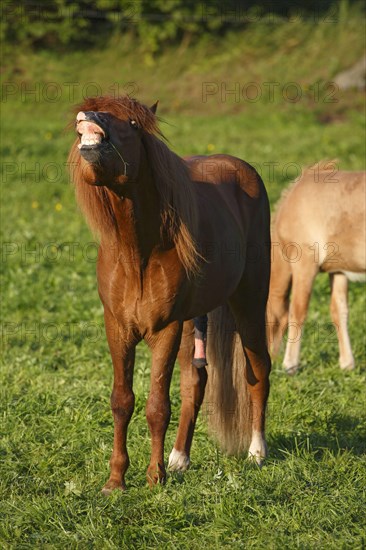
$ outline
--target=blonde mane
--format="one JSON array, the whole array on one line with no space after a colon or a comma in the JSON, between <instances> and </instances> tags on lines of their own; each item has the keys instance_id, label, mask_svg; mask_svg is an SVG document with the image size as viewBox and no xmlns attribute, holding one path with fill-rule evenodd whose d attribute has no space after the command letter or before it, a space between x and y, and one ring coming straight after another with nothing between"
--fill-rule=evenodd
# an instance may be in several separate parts
<instances>
[{"instance_id":1,"label":"blonde mane","mask_svg":"<svg viewBox=\"0 0 366 550\"><path fill-rule=\"evenodd\" d=\"M128 97L113 98L107 97L87 98L75 111L106 111L123 121L133 118L143 131L143 141L153 176L155 186L160 198L161 234L162 240L174 243L179 257L187 273L192 274L197 273L200 256L194 238L197 233L198 217L196 198L187 167L184 161L169 149L163 141L164 137L158 126L158 119L149 108L135 100ZM92 186L86 183L83 171L91 168L82 168L77 139L73 145L68 159L69 165L75 185L77 201L86 218L91 229L99 235L110 230L117 232L117 220L112 206L111 191L105 187Z\"/></svg>"}]
</instances>

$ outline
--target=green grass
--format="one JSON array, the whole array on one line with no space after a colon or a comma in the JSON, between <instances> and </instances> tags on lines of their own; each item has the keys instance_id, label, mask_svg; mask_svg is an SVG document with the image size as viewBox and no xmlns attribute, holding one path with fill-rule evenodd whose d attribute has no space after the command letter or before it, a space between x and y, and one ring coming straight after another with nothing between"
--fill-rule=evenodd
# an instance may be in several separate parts
<instances>
[{"instance_id":1,"label":"green grass","mask_svg":"<svg viewBox=\"0 0 366 550\"><path fill-rule=\"evenodd\" d=\"M344 373L339 370L336 337L329 328L329 287L326 275L317 277L302 348L302 369L294 378L285 377L279 360L273 364L267 431L270 456L261 472L244 459L224 456L207 435L205 419L199 418L192 453L192 467L184 476L171 475L165 486L149 490L145 478L150 446L144 409L149 387L149 355L144 345L139 346L135 370L136 409L129 428L130 467L127 479L129 491L106 498L99 491L107 478L112 439L112 419L108 405L113 373L103 330L102 310L97 294L95 276L95 244L76 206L64 167L72 137L64 131L71 103L64 96L54 103L16 96L3 103L2 270L2 317L1 416L0 541L3 548L203 548L361 548L365 546L366 420L364 391L366 379L364 324L366 303L363 286L350 284L350 333L357 367L354 372ZM263 81L277 78L280 83L295 81L305 87L326 78L325 61L331 51L331 76L356 60L363 46L359 22L350 16L340 34L335 25L316 29L318 47L308 26L278 26L268 35L258 26L250 27L235 50L235 36L229 36L221 49L204 43L180 54L171 50L155 60L140 59L140 53L118 45L103 52L91 52L88 62L78 53L59 60L52 54L31 55L27 64L19 53L13 80L17 85L53 82L114 82L119 71L138 84L141 99L148 101L161 97L160 115L169 123L162 126L174 149L181 154L216 152L228 152L254 163L262 173L273 205L288 182L297 174L297 168L324 158L338 158L342 169L364 168L363 124L360 93L337 94L337 103L311 102L308 97L294 104L276 98L276 102L201 102L202 81ZM179 413L179 368L175 370L171 391L173 414L167 437L166 454L173 444ZM275 163L273 176L267 163ZM249 71L242 77L244 61ZM353 48L343 46L351 39Z\"/></svg>"}]
</instances>

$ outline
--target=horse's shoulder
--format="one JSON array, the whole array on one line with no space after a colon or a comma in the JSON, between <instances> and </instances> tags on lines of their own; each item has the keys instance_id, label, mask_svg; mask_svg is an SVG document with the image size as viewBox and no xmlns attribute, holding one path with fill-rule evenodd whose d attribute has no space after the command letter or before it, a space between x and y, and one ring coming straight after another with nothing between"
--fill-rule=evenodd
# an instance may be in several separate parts
<instances>
[{"instance_id":1,"label":"horse's shoulder","mask_svg":"<svg viewBox=\"0 0 366 550\"><path fill-rule=\"evenodd\" d=\"M192 156L183 158L189 167L192 180L219 185L220 184L234 183L239 185L250 197L255 198L259 197L263 183L258 173L250 164L236 157L224 154L218 154L207 156Z\"/></svg>"}]
</instances>

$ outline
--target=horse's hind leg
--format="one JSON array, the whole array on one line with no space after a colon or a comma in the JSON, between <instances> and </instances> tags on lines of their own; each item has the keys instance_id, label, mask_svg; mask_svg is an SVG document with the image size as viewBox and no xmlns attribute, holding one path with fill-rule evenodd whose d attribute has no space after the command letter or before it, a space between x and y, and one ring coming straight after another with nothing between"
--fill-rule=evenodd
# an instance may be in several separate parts
<instances>
[{"instance_id":1,"label":"horse's hind leg","mask_svg":"<svg viewBox=\"0 0 366 550\"><path fill-rule=\"evenodd\" d=\"M292 292L289 315L289 320L288 337L285 354L283 362L283 366L288 374L293 374L298 370L300 359L300 351L303 325L307 314L314 279L318 271L318 267L313 260L308 258L306 261L302 260L293 265L293 277Z\"/></svg>"},{"instance_id":2,"label":"horse's hind leg","mask_svg":"<svg viewBox=\"0 0 366 550\"><path fill-rule=\"evenodd\" d=\"M265 316L267 293L265 285L258 287L259 276L256 281L243 281L236 293L230 300L229 304L235 318L236 324L243 346L246 358L246 379L251 399L252 411L251 441L248 454L260 466L267 453L267 448L265 438L265 417L266 405L269 393L269 376L271 368L271 362L267 347Z\"/></svg>"},{"instance_id":3,"label":"horse's hind leg","mask_svg":"<svg viewBox=\"0 0 366 550\"><path fill-rule=\"evenodd\" d=\"M331 292L331 298L330 309L332 320L336 328L339 342L339 347L340 355L339 360L341 369L350 370L354 368L354 358L352 352L348 331L348 301L347 297L348 289L348 281L346 276L342 273L330 274Z\"/></svg>"},{"instance_id":4,"label":"horse's hind leg","mask_svg":"<svg viewBox=\"0 0 366 550\"><path fill-rule=\"evenodd\" d=\"M206 367L197 368L192 365L192 360L194 349L194 332L193 321L185 322L181 345L178 355L178 360L180 364L181 411L178 431L175 443L169 458L169 469L173 471L184 471L188 469L190 462L190 452L197 416L203 400L207 378Z\"/></svg>"}]
</instances>

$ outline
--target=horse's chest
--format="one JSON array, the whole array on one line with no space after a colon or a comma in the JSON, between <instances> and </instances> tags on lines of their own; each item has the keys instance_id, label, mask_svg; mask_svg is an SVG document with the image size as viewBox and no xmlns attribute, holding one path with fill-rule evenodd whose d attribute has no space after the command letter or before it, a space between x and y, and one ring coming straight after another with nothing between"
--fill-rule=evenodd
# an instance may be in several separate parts
<instances>
[{"instance_id":1,"label":"horse's chest","mask_svg":"<svg viewBox=\"0 0 366 550\"><path fill-rule=\"evenodd\" d=\"M147 331L160 329L170 321L176 301L179 285L179 276L166 273L163 269L148 270L141 272L127 273L123 270L117 269L104 283L104 290L100 287L100 292L103 303L107 306L121 325L130 327L135 326L141 334Z\"/></svg>"}]
</instances>

